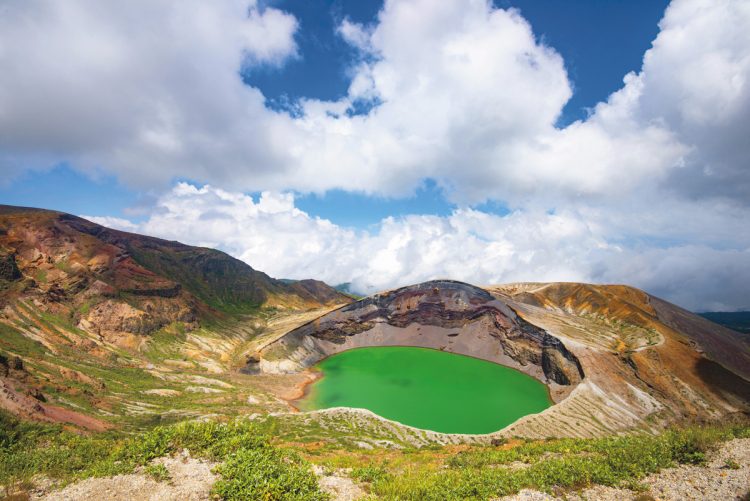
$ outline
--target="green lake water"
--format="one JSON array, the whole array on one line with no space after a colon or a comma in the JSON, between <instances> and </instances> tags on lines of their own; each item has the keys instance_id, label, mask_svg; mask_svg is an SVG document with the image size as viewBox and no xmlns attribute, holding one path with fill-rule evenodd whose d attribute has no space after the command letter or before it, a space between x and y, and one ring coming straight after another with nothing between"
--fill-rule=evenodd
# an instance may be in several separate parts
<instances>
[{"instance_id":1,"label":"green lake water","mask_svg":"<svg viewBox=\"0 0 750 501\"><path fill-rule=\"evenodd\" d=\"M540 412L551 405L546 386L534 378L513 369L479 359L429 349L408 347L378 347L349 350L327 358L316 366L324 376L312 385L308 394L299 404L302 411L342 406L368 409L383 417L416 427L440 432L477 434L497 431L525 415Z\"/></svg>"}]
</instances>

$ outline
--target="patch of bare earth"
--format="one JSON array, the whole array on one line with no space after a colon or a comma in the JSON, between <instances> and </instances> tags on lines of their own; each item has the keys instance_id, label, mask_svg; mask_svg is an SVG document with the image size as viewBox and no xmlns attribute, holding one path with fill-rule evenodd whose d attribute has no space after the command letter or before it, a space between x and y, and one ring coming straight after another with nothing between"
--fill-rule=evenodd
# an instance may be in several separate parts
<instances>
[{"instance_id":1,"label":"patch of bare earth","mask_svg":"<svg viewBox=\"0 0 750 501\"><path fill-rule=\"evenodd\" d=\"M176 456L156 459L153 464L163 464L169 472L170 479L163 481L158 481L141 472L105 478L94 478L83 480L56 491L32 493L31 500L60 501L96 500L101 501L127 501L135 499L145 501L202 501L211 499L210 491L218 476L211 471L217 464L193 458L186 451Z\"/></svg>"},{"instance_id":2,"label":"patch of bare earth","mask_svg":"<svg viewBox=\"0 0 750 501\"><path fill-rule=\"evenodd\" d=\"M356 483L343 472L334 472L328 475L322 467L314 466L313 469L318 478L319 485L322 491L328 494L333 501L354 501L364 498L366 494Z\"/></svg>"},{"instance_id":3,"label":"patch of bare earth","mask_svg":"<svg viewBox=\"0 0 750 501\"><path fill-rule=\"evenodd\" d=\"M112 427L109 424L85 414L50 404L42 403L36 399L17 391L13 387L13 383L20 384L16 381L0 378L0 409L4 409L19 416L38 421L57 423L68 423L92 431L104 431Z\"/></svg>"}]
</instances>

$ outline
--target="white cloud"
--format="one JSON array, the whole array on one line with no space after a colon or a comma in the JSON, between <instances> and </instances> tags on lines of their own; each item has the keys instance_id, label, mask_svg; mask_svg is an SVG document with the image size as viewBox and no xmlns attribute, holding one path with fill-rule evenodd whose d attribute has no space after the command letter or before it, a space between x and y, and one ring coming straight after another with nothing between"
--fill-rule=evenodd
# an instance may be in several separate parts
<instances>
[{"instance_id":1,"label":"white cloud","mask_svg":"<svg viewBox=\"0 0 750 501\"><path fill-rule=\"evenodd\" d=\"M370 39L371 35L365 27L360 24L351 21L346 17L340 24L337 29L338 34L351 45L355 47L365 54L370 53L372 50L370 43Z\"/></svg>"},{"instance_id":2,"label":"white cloud","mask_svg":"<svg viewBox=\"0 0 750 501\"><path fill-rule=\"evenodd\" d=\"M692 0L672 2L660 24L661 30L650 51L645 54L642 72L633 80L643 87L636 104L638 117L643 122L660 122L692 149L684 168L673 171L667 183L693 197L722 195L732 197L747 204L750 200L750 173L746 159L750 153L750 145L746 139L750 124L750 3L743 1Z\"/></svg>"},{"instance_id":3,"label":"white cloud","mask_svg":"<svg viewBox=\"0 0 750 501\"><path fill-rule=\"evenodd\" d=\"M366 115L331 117L318 101L296 124L308 132L295 160L304 181L323 166L333 175L330 179L310 178L307 188L321 190L332 186L369 192L402 195L409 192L425 177L437 179L450 190L455 200L474 201L489 196L498 198L508 194L497 181L504 177L509 189L517 185L508 175L520 147L551 129L571 93L562 58L551 49L537 42L528 23L514 11L494 9L485 1L431 2L427 0L386 2L375 26L364 29L345 21L339 29L346 40L373 56L356 67L348 97L341 102L348 105L362 100L380 103Z\"/></svg>"},{"instance_id":4,"label":"white cloud","mask_svg":"<svg viewBox=\"0 0 750 501\"><path fill-rule=\"evenodd\" d=\"M297 31L298 23L294 17L276 9L266 9L261 12L257 7L257 3L249 8L248 25L243 32L245 39L244 49L252 64L259 64L268 63L279 66L288 58L297 55L297 47L292 35Z\"/></svg>"},{"instance_id":5,"label":"white cloud","mask_svg":"<svg viewBox=\"0 0 750 501\"><path fill-rule=\"evenodd\" d=\"M286 150L276 129L277 116L265 109L263 96L256 90L243 85L239 72L243 66L278 65L297 54L293 35L298 25L293 16L272 8L259 9L254 1L222 0L207 2L196 0L101 2L94 0L73 0L62 2L39 0L9 0L0 5L0 167L3 173L30 167L43 168L65 161L84 171L106 170L132 185L143 187L164 186L177 176L228 179L231 170L250 165L257 172L278 168L276 149Z\"/></svg>"},{"instance_id":6,"label":"white cloud","mask_svg":"<svg viewBox=\"0 0 750 501\"><path fill-rule=\"evenodd\" d=\"M65 160L85 171L104 170L130 184L162 191L176 179L189 179L231 191L181 184L160 199L156 212L137 230L199 244L218 246L277 276L313 276L333 282L353 280L368 290L445 275L477 282L517 280L608 280L643 285L694 308L713 300L728 307L745 306L749 270L750 141L750 3L742 0L673 0L660 24L661 30L638 72L625 76L623 87L595 107L588 118L560 129L554 126L572 91L561 56L536 39L530 25L514 10L495 9L487 0L387 0L375 23L364 27L344 20L337 32L363 54L352 63L352 80L347 96L338 101L302 100L300 117L267 109L261 92L242 83L238 70L259 65L278 66L299 55L293 38L298 22L282 11L241 0L133 2L10 0L0 5L0 169L5 178L26 168L42 168ZM503 201L516 210L505 218L463 208L446 218L417 215L383 221L375 232L355 232L298 211L291 196L270 192L346 190L400 197L431 177L462 207L487 199ZM236 192L269 190L259 202ZM372 106L365 114L346 113L364 102Z\"/></svg>"},{"instance_id":7,"label":"white cloud","mask_svg":"<svg viewBox=\"0 0 750 501\"><path fill-rule=\"evenodd\" d=\"M365 27L344 19L337 32L367 56L353 63L350 93L338 102L301 101L301 118L267 109L261 92L242 83L238 70L244 65L279 64L298 55L293 36L299 25L294 17L274 8L259 9L254 0L101 3L88 0L61 2L15 0L3 3L0 28L0 168L10 174L23 167L45 167L65 160L82 170L106 169L133 185L164 188L176 177L246 191L274 190L323 191L334 188L395 196L411 193L426 177L438 180L455 202L471 203L498 198L519 207L531 204L549 207L583 198L630 197L656 182L690 196L719 195L750 200L750 182L745 160L750 152L743 136L750 125L750 6L741 0L677 0L668 8L653 48L646 53L641 73L626 76L624 87L598 106L590 118L559 130L554 125L572 91L561 56L535 39L532 28L517 11L496 9L487 0L387 0L374 24ZM345 111L362 99L374 105L369 112L352 116Z\"/></svg>"},{"instance_id":8,"label":"white cloud","mask_svg":"<svg viewBox=\"0 0 750 501\"><path fill-rule=\"evenodd\" d=\"M295 207L293 195L264 192L257 201L244 194L180 183L159 199L150 218L139 225L112 218L89 218L102 224L193 244L220 248L273 276L288 278L318 278L332 284L352 282L356 290L371 292L436 278L452 278L478 284L491 284L518 281L587 281L632 284L693 309L729 309L750 307L747 296L742 293L750 276L750 235L742 236L739 248L723 249L684 243L703 233L718 246L728 235L711 229L712 217L696 221L692 228L674 229L669 214L683 208L679 202L655 203L653 207L670 209L662 215L635 208L627 220L617 220L621 213L588 209L587 214L569 210L553 214L542 211L518 211L502 216L471 209L457 209L447 217L416 215L385 219L371 231L356 231L313 217ZM726 230L741 233L750 212L746 211ZM700 208L706 213L720 214L723 209L705 205ZM620 237L628 234L628 242Z\"/></svg>"},{"instance_id":9,"label":"white cloud","mask_svg":"<svg viewBox=\"0 0 750 501\"><path fill-rule=\"evenodd\" d=\"M139 225L123 218L108 216L96 216L82 215L81 217L103 226L129 232L137 232L139 229Z\"/></svg>"}]
</instances>

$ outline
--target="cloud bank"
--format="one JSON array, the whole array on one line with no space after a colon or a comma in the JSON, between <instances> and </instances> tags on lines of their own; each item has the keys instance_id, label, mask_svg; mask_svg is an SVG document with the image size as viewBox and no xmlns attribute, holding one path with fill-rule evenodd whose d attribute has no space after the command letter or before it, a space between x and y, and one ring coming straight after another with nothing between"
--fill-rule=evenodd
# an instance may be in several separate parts
<instances>
[{"instance_id":1,"label":"cloud bank","mask_svg":"<svg viewBox=\"0 0 750 501\"><path fill-rule=\"evenodd\" d=\"M314 277L332 284L351 282L354 290L371 293L391 287L438 278L452 278L479 284L493 284L517 281L583 281L633 284L692 309L726 310L750 307L747 296L736 294L750 281L750 235L742 234L744 250L689 243L697 233L709 232L706 239L717 244L730 237L726 232L742 232L750 212L729 221L732 227L710 230L711 219L695 221L693 227L676 229L668 217L660 217L647 210L636 210L624 220L613 219L609 212L589 209L585 212L565 210L552 214L545 211L519 210L503 216L472 209L456 209L450 216L415 215L385 219L371 231L355 231L309 215L295 207L293 195L264 192L259 198L211 187L180 183L160 198L152 215L139 225L123 219L83 216L103 225L198 245L219 248L276 277L300 279ZM677 204L672 210L681 211L686 206ZM630 235L626 243L620 235Z\"/></svg>"},{"instance_id":2,"label":"cloud bank","mask_svg":"<svg viewBox=\"0 0 750 501\"><path fill-rule=\"evenodd\" d=\"M535 37L532 27L517 11L495 8L486 0L388 0L371 26L343 20L337 33L357 50L348 94L337 101L301 100L289 112L269 109L260 90L244 85L239 73L301 57L293 40L300 23L282 10L237 0L103 3L92 0L9 0L0 7L0 166L6 178L28 168L45 169L64 160L84 172L106 171L133 187L166 190L146 223L115 222L148 233L221 248L276 276L314 276L334 282L353 281L366 291L443 275L483 283L513 280L581 280L630 282L692 308L748 308L750 144L750 3L740 0L673 0L639 72L624 76L623 85L582 120L561 129L555 125L572 89L561 55ZM411 194L427 178L433 179L459 208L449 217L417 215L385 220L372 232L359 232L316 219L296 209L290 191L323 192L334 188L395 197ZM470 209L485 200L500 200L513 210L507 217ZM257 202L240 192L269 191ZM192 179L195 185L173 184L176 179ZM201 235L190 233L200 223Z\"/></svg>"}]
</instances>

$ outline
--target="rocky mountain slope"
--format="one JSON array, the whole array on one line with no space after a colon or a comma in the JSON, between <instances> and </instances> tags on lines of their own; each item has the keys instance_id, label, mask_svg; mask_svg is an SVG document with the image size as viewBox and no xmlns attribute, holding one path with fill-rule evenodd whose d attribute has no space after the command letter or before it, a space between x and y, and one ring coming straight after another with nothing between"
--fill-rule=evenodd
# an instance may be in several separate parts
<instances>
[{"instance_id":1,"label":"rocky mountain slope","mask_svg":"<svg viewBox=\"0 0 750 501\"><path fill-rule=\"evenodd\" d=\"M556 404L542 413L525 417L503 430L502 434L536 437L559 436L596 436L642 428L654 430L676 421L725 419L733 415L746 415L750 410L750 346L743 335L717 325L662 300L630 287L564 283L546 284L514 284L483 289L453 281L434 281L390 291L344 306L294 330L267 345L251 363L251 369L263 373L299 373L329 355L354 347L396 345L428 347L472 356L512 366L546 383Z\"/></svg>"},{"instance_id":2,"label":"rocky mountain slope","mask_svg":"<svg viewBox=\"0 0 750 501\"><path fill-rule=\"evenodd\" d=\"M750 346L746 337L631 287L565 283L500 285L483 288L444 279L385 292L355 302L321 282L276 280L221 252L108 229L77 217L56 212L2 206L0 210L0 407L34 419L66 422L96 431L113 427L139 428L148 424L196 417L294 411L289 404L315 375L308 369L323 357L354 347L394 345L420 346L469 355L516 368L546 383L555 405L543 412L523 418L498 434L534 437L561 436L600 436L635 429L655 430L674 422L727 419L750 412ZM446 436L407 428L367 413L340 419L340 409L301 415L292 412L282 420L296 430L346 426L331 433L359 435L350 423L359 423L374 435L400 436L405 444L489 440L493 437Z\"/></svg>"},{"instance_id":3,"label":"rocky mountain slope","mask_svg":"<svg viewBox=\"0 0 750 501\"><path fill-rule=\"evenodd\" d=\"M106 425L89 423L81 410L103 417L115 415L122 405L135 405L144 414L145 402L115 396L106 386L131 386L133 377L142 383L160 378L142 371L181 365L186 374L177 377L190 381L191 371L228 372L236 356L242 361L243 351L262 329L273 332L276 317L309 319L309 310L322 310L351 301L349 297L316 280L303 280L290 284L277 280L220 251L113 230L71 215L47 210L0 206L0 355L8 361L19 360L18 369L11 363L0 368L0 406L21 414L46 420L75 422L96 429Z\"/></svg>"},{"instance_id":4,"label":"rocky mountain slope","mask_svg":"<svg viewBox=\"0 0 750 501\"><path fill-rule=\"evenodd\" d=\"M201 315L219 312L245 312L262 306L301 309L349 301L347 297L322 282L307 279L290 284L275 279L220 251L110 229L72 215L44 210L0 206L0 278L3 282L3 295L28 296L36 294L47 302L82 303L108 303L106 309L122 310L122 303L129 303L140 312L131 312L131 321L122 321L118 330L140 334L157 329L167 320L183 322L186 326L199 321ZM85 317L89 322L105 320L102 314L95 318ZM90 315L99 310L88 307L87 311Z\"/></svg>"}]
</instances>

